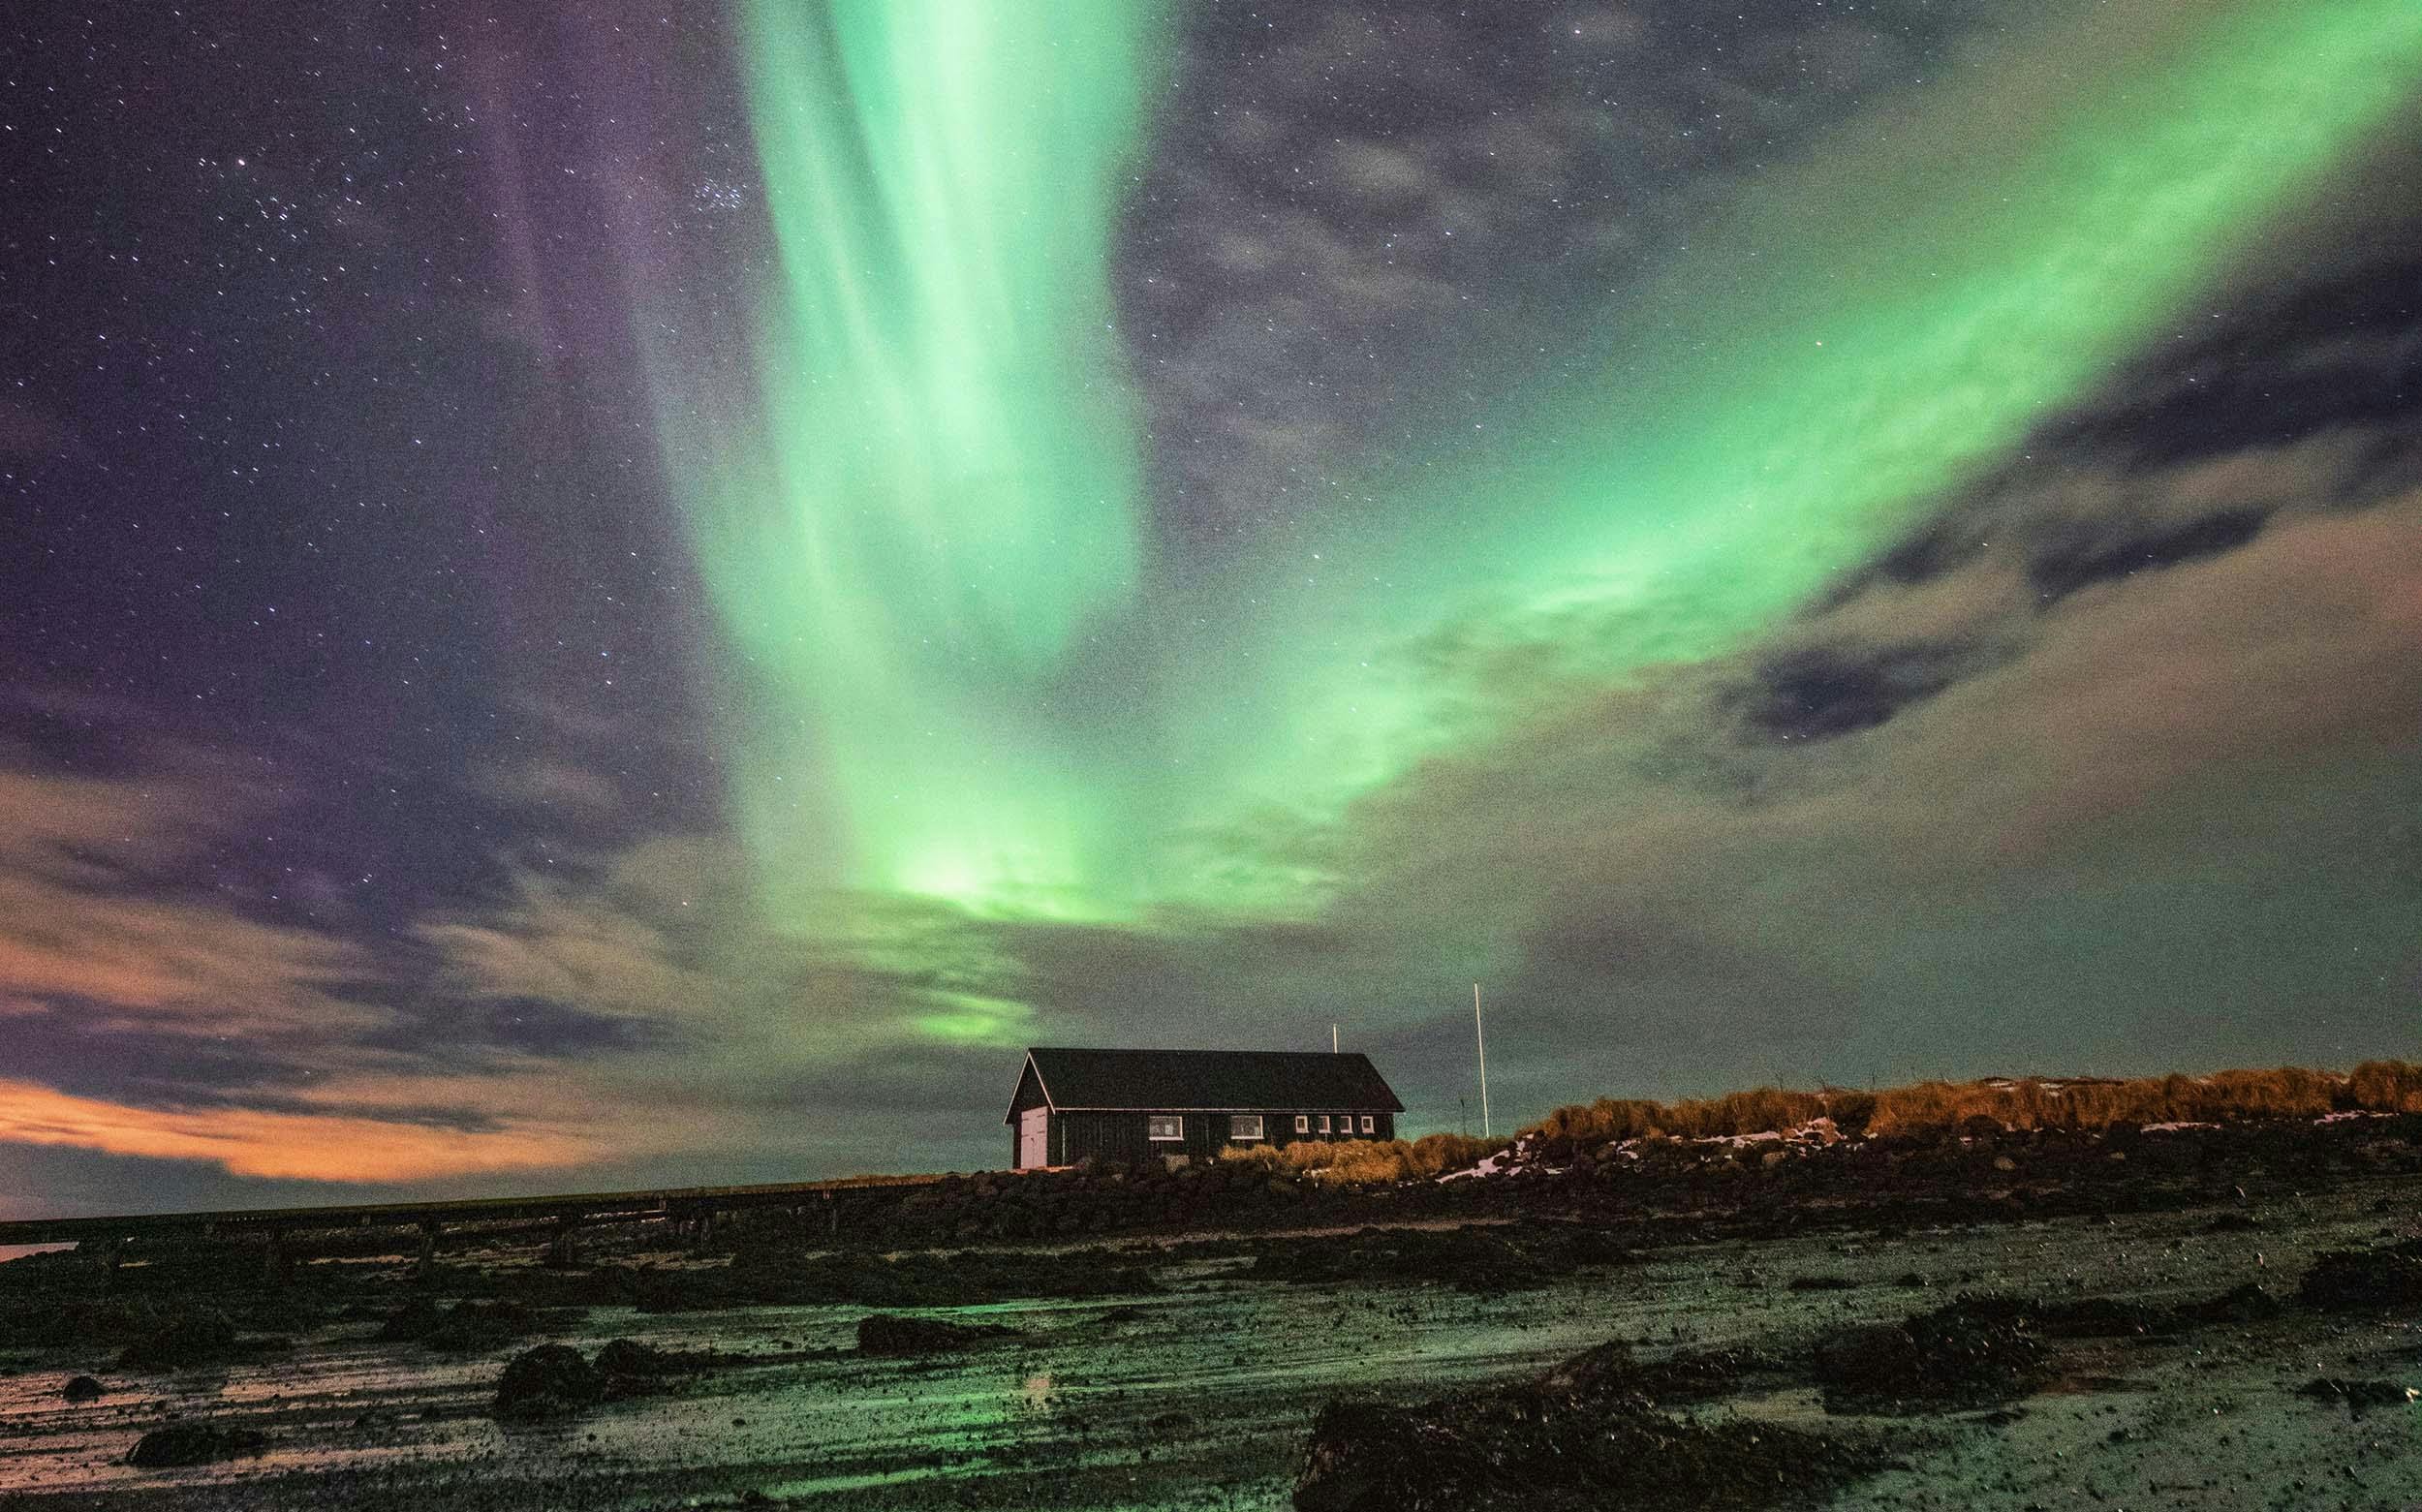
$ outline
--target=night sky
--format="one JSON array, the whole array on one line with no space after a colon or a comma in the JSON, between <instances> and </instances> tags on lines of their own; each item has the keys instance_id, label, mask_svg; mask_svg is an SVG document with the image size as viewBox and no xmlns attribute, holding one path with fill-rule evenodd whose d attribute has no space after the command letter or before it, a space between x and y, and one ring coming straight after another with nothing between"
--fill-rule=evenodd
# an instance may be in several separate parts
<instances>
[{"instance_id":1,"label":"night sky","mask_svg":"<svg viewBox=\"0 0 2422 1512\"><path fill-rule=\"evenodd\" d=\"M2422 1055L2422 17L2410 0L1754 0L1743 5L886 0L203 6L12 6L0 60L0 1215L997 1165L1019 1047L1032 1042L1325 1048L1332 1023L1396 1083L1413 1132L1476 1125L1470 989L1482 984L1500 1128L1571 1099L1993 1073L2155 1070Z\"/></svg>"}]
</instances>

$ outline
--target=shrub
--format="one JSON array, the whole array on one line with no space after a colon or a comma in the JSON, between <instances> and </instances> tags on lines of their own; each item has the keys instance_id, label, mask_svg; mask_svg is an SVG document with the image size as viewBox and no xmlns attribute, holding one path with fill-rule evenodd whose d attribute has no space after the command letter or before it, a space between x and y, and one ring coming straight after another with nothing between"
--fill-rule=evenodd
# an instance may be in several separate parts
<instances>
[{"instance_id":1,"label":"shrub","mask_svg":"<svg viewBox=\"0 0 2422 1512\"><path fill-rule=\"evenodd\" d=\"M2395 1061L2373 1061L2358 1065L2348 1077L2346 1090L2351 1107L2366 1111L2422 1113L2422 1066Z\"/></svg>"},{"instance_id":2,"label":"shrub","mask_svg":"<svg viewBox=\"0 0 2422 1512\"><path fill-rule=\"evenodd\" d=\"M1223 1149L1220 1158L1230 1166L1256 1170L1274 1176L1304 1176L1338 1185L1374 1185L1430 1178L1447 1171L1466 1168L1511 1143L1504 1139L1482 1139L1449 1133L1435 1133L1411 1142L1399 1140L1297 1140L1282 1145L1255 1145Z\"/></svg>"},{"instance_id":3,"label":"shrub","mask_svg":"<svg viewBox=\"0 0 2422 1512\"><path fill-rule=\"evenodd\" d=\"M1524 1133L1547 1141L1592 1142L1655 1137L1705 1138L1789 1131L1828 1116L1845 1134L1934 1136L1959 1132L1978 1118L2009 1129L2100 1130L2123 1125L2320 1117L2334 1111L2422 1113L2422 1065L2393 1061L2367 1062L2344 1075L2300 1067L2221 1070L2198 1077L2180 1074L2141 1078L2002 1078L1956 1083L1933 1080L1873 1092L1832 1089L1813 1093L1764 1088L1672 1103L1611 1098L1559 1108Z\"/></svg>"}]
</instances>

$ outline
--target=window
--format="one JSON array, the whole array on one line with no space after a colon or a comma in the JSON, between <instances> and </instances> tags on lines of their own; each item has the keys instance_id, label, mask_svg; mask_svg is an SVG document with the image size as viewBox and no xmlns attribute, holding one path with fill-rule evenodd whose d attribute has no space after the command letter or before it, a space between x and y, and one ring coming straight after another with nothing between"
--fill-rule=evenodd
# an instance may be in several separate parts
<instances>
[{"instance_id":1,"label":"window","mask_svg":"<svg viewBox=\"0 0 2422 1512\"><path fill-rule=\"evenodd\" d=\"M1338 1118L1339 1132L1343 1135L1351 1135L1353 1131L1353 1117L1350 1114L1340 1114Z\"/></svg>"},{"instance_id":2,"label":"window","mask_svg":"<svg viewBox=\"0 0 2422 1512\"><path fill-rule=\"evenodd\" d=\"M1310 1129L1310 1116L1298 1114L1294 1118L1294 1131L1299 1134L1309 1133Z\"/></svg>"},{"instance_id":3,"label":"window","mask_svg":"<svg viewBox=\"0 0 2422 1512\"><path fill-rule=\"evenodd\" d=\"M1241 1114L1231 1116L1229 1120L1229 1134L1231 1139L1242 1141L1247 1140L1260 1140L1263 1136L1263 1118L1257 1114Z\"/></svg>"},{"instance_id":4,"label":"window","mask_svg":"<svg viewBox=\"0 0 2422 1512\"><path fill-rule=\"evenodd\" d=\"M1330 1116L1323 1115L1320 1117L1320 1132L1325 1135L1332 1132L1332 1122Z\"/></svg>"},{"instance_id":5,"label":"window","mask_svg":"<svg viewBox=\"0 0 2422 1512\"><path fill-rule=\"evenodd\" d=\"M1151 1115L1148 1119L1148 1138L1153 1141L1179 1141L1183 1139L1182 1118L1177 1115Z\"/></svg>"},{"instance_id":6,"label":"window","mask_svg":"<svg viewBox=\"0 0 2422 1512\"><path fill-rule=\"evenodd\" d=\"M1359 1130L1365 1134L1375 1133L1375 1124L1374 1117L1370 1115L1361 1115L1359 1121Z\"/></svg>"}]
</instances>

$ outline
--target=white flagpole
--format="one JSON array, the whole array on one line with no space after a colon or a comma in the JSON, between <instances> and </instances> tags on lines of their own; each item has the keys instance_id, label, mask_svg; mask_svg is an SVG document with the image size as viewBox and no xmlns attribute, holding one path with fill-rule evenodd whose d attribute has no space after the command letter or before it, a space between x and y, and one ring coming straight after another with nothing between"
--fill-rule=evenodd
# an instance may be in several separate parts
<instances>
[{"instance_id":1,"label":"white flagpole","mask_svg":"<svg viewBox=\"0 0 2422 1512\"><path fill-rule=\"evenodd\" d=\"M1475 981L1474 988L1475 1037L1478 1053L1479 1078L1483 1116L1483 1138L1492 1137L1486 1082L1485 1042L1481 1017L1480 987Z\"/></svg>"}]
</instances>

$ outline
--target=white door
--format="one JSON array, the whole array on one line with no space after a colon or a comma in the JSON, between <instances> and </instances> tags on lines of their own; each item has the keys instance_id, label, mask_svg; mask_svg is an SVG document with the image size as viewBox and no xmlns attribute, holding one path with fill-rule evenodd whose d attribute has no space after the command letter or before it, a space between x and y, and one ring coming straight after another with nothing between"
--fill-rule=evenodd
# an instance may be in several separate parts
<instances>
[{"instance_id":1,"label":"white door","mask_svg":"<svg viewBox=\"0 0 2422 1512\"><path fill-rule=\"evenodd\" d=\"M1048 1164L1047 1141L1048 1110L1047 1106L1028 1109L1020 1112L1017 1165L1018 1169L1040 1168Z\"/></svg>"}]
</instances>

